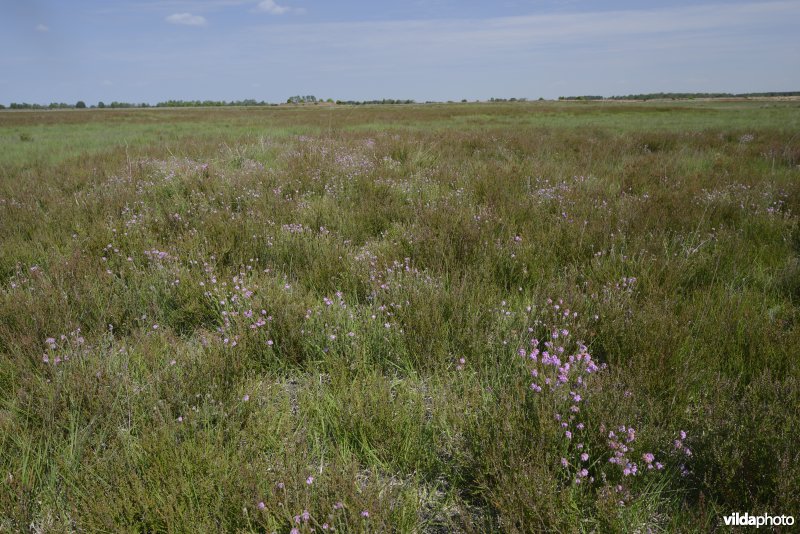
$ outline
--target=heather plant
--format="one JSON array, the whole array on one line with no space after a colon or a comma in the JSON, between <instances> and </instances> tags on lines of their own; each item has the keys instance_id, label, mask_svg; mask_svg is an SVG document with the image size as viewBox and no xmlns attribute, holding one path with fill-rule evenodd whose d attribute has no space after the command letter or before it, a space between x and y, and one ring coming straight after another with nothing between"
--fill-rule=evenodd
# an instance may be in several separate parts
<instances>
[{"instance_id":1,"label":"heather plant","mask_svg":"<svg viewBox=\"0 0 800 534\"><path fill-rule=\"evenodd\" d=\"M796 105L559 103L339 108L134 110L0 113L0 530L343 532L701 531L719 527L723 513L797 513L800 474L796 443L800 397L796 360L800 190L796 164Z\"/></svg>"}]
</instances>

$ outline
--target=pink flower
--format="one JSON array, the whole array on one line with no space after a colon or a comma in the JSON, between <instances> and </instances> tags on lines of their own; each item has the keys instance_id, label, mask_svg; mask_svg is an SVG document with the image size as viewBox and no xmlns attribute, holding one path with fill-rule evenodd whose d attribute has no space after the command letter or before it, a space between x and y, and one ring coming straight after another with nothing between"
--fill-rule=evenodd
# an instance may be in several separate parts
<instances>
[{"instance_id":1,"label":"pink flower","mask_svg":"<svg viewBox=\"0 0 800 534\"><path fill-rule=\"evenodd\" d=\"M368 510L362 510L360 515L365 518L369 518L370 515Z\"/></svg>"},{"instance_id":2,"label":"pink flower","mask_svg":"<svg viewBox=\"0 0 800 534\"><path fill-rule=\"evenodd\" d=\"M313 484L314 478L313 476L309 476L306 480L306 484L309 485Z\"/></svg>"}]
</instances>

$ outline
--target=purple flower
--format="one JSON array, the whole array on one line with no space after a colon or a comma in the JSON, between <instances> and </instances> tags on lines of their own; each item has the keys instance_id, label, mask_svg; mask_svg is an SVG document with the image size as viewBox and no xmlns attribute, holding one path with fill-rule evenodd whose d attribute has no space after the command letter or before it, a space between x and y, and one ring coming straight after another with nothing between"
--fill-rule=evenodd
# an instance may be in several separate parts
<instances>
[{"instance_id":1,"label":"purple flower","mask_svg":"<svg viewBox=\"0 0 800 534\"><path fill-rule=\"evenodd\" d=\"M266 507L265 503L262 501L258 503L257 506L259 510L264 510Z\"/></svg>"},{"instance_id":2,"label":"purple flower","mask_svg":"<svg viewBox=\"0 0 800 534\"><path fill-rule=\"evenodd\" d=\"M313 476L309 476L306 480L306 484L309 485L313 484L314 478Z\"/></svg>"},{"instance_id":3,"label":"purple flower","mask_svg":"<svg viewBox=\"0 0 800 534\"><path fill-rule=\"evenodd\" d=\"M580 460L584 462L588 461L589 457L588 453L582 453L580 457L582 459Z\"/></svg>"},{"instance_id":4,"label":"purple flower","mask_svg":"<svg viewBox=\"0 0 800 534\"><path fill-rule=\"evenodd\" d=\"M370 515L368 510L362 510L360 514L361 516L365 518L369 518Z\"/></svg>"}]
</instances>

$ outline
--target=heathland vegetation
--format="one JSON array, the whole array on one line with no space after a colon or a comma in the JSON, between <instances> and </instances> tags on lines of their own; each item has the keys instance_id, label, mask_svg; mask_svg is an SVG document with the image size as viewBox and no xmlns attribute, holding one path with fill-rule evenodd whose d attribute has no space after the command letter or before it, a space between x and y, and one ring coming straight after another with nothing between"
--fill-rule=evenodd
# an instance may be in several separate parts
<instances>
[{"instance_id":1,"label":"heathland vegetation","mask_svg":"<svg viewBox=\"0 0 800 534\"><path fill-rule=\"evenodd\" d=\"M92 110L0 113L0 531L239 531L558 532L709 531L731 512L790 514L800 512L800 375L796 348L800 342L800 107L797 102L549 103Z\"/></svg>"}]
</instances>

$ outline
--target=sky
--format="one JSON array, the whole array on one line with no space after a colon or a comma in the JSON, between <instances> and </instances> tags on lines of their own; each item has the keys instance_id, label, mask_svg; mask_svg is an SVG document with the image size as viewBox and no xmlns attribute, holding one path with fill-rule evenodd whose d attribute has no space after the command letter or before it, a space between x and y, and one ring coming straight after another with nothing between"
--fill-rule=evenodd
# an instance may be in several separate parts
<instances>
[{"instance_id":1,"label":"sky","mask_svg":"<svg viewBox=\"0 0 800 534\"><path fill-rule=\"evenodd\" d=\"M0 0L0 103L105 102L117 101L154 103L170 99L231 100L249 99L282 102L295 94L346 100L393 98L426 101L523 97L534 99L576 95L620 95L653 92L751 92L800 91L800 0L669 1L627 0L137 0Z\"/></svg>"}]
</instances>

